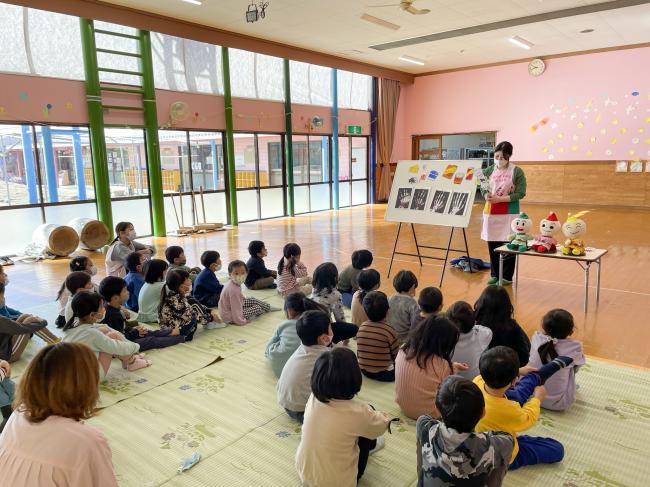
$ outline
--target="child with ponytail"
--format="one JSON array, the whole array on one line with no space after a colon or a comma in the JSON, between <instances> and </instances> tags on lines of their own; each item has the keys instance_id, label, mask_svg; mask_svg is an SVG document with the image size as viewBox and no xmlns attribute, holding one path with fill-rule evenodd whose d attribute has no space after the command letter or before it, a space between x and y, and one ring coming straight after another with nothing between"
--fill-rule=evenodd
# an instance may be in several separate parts
<instances>
[{"instance_id":1,"label":"child with ponytail","mask_svg":"<svg viewBox=\"0 0 650 487\"><path fill-rule=\"evenodd\" d=\"M116 237L110 244L106 254L105 262L107 275L125 278L127 273L126 264L126 257L133 252L137 252L144 255L149 258L153 255L155 250L153 246L145 245L135 241L137 235L132 223L128 222L119 222L115 228Z\"/></svg>"},{"instance_id":2,"label":"child with ponytail","mask_svg":"<svg viewBox=\"0 0 650 487\"><path fill-rule=\"evenodd\" d=\"M541 404L543 408L553 410L567 410L575 401L576 388L575 375L580 366L586 363L581 342L569 338L574 330L574 322L573 317L568 311L561 309L553 309L546 313L542 320L543 332L537 331L533 336L531 346L529 366L538 368L552 361L559 356L566 356L573 359L572 363L555 374L546 381L547 396Z\"/></svg>"},{"instance_id":3,"label":"child with ponytail","mask_svg":"<svg viewBox=\"0 0 650 487\"><path fill-rule=\"evenodd\" d=\"M312 291L311 280L306 267L301 261L301 249L299 245L295 243L289 243L284 246L283 251L283 256L278 263L277 280L277 288L279 293L284 297L295 292L301 292L306 295L310 295Z\"/></svg>"},{"instance_id":4,"label":"child with ponytail","mask_svg":"<svg viewBox=\"0 0 650 487\"><path fill-rule=\"evenodd\" d=\"M62 341L65 342L82 343L91 348L97 357L100 365L99 370L99 380L103 382L109 370L113 356L117 356L122 362L123 368L132 371L150 366L151 362L145 359L138 352L140 348L139 344L126 340L124 336L104 325L98 324L105 318L104 299L99 294L92 292L80 292L72 297L71 306L73 315L67 322L63 329L66 332Z\"/></svg>"},{"instance_id":5,"label":"child with ponytail","mask_svg":"<svg viewBox=\"0 0 650 487\"><path fill-rule=\"evenodd\" d=\"M85 256L76 256L70 260L69 266L70 272L75 272L79 271L87 273L91 277L97 275L97 268L89 257ZM64 281L61 285L56 298L59 308L59 313L55 322L56 328L63 328L66 322L65 313L66 304L71 297L71 295L66 286ZM98 287L93 283L94 291L98 293Z\"/></svg>"}]
</instances>

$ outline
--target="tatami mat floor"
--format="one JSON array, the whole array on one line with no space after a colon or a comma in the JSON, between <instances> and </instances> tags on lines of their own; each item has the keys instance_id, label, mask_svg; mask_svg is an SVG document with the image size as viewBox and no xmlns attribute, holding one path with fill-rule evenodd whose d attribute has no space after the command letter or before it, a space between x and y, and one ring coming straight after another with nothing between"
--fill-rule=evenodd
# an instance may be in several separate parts
<instances>
[{"instance_id":1,"label":"tatami mat floor","mask_svg":"<svg viewBox=\"0 0 650 487\"><path fill-rule=\"evenodd\" d=\"M105 432L113 451L113 460L120 485L125 487L182 486L300 486L294 466L294 455L300 439L300 425L290 420L275 401L275 378L265 362L264 345L283 316L283 312L272 312L246 326L198 332L193 342L149 353L153 367L128 374L116 366L101 390L101 413L89 422ZM578 375L578 401L570 411L563 413L544 412L540 422L530 433L555 437L566 446L566 459L559 465L527 468L507 475L504 485L540 487L637 487L649 485L650 471L647 455L650 438L650 404L647 393L650 382L650 372L591 359ZM416 484L416 468L414 420L404 419L387 437L385 449L372 456L360 486L409 487ZM366 380L358 399L399 417L399 409L393 401L393 385ZM188 472L177 474L178 464L196 450L202 454L202 461ZM35 340L15 368L17 378L39 345ZM250 292L278 307L283 302L274 291ZM48 305L30 310L53 320L56 307Z\"/></svg>"}]
</instances>

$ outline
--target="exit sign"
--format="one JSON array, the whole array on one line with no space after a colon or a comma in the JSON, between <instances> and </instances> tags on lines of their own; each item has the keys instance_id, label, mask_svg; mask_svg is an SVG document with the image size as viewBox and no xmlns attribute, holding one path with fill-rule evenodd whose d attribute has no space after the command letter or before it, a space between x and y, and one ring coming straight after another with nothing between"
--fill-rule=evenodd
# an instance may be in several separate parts
<instances>
[{"instance_id":1,"label":"exit sign","mask_svg":"<svg viewBox=\"0 0 650 487\"><path fill-rule=\"evenodd\" d=\"M350 135L360 135L362 134L362 130L361 126L355 125L347 125L347 134Z\"/></svg>"}]
</instances>

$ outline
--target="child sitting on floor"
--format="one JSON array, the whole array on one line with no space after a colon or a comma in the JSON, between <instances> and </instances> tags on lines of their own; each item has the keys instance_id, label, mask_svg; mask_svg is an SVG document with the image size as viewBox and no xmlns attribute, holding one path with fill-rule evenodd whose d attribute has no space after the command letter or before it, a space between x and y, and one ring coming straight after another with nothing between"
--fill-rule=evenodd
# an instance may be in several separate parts
<instances>
[{"instance_id":1,"label":"child sitting on floor","mask_svg":"<svg viewBox=\"0 0 650 487\"><path fill-rule=\"evenodd\" d=\"M66 323L72 318L73 314L71 306L71 298L81 292L94 291L94 286L89 275L85 272L81 271L74 271L67 275L65 282L65 286L70 296L66 304L64 315Z\"/></svg>"},{"instance_id":2,"label":"child sitting on floor","mask_svg":"<svg viewBox=\"0 0 650 487\"><path fill-rule=\"evenodd\" d=\"M290 417L302 423L306 404L311 392L311 377L315 362L319 355L327 350L331 343L333 334L331 329L329 317L322 311L305 311L297 321L296 330L301 343L285 364L277 384L277 401L285 410Z\"/></svg>"},{"instance_id":3,"label":"child sitting on floor","mask_svg":"<svg viewBox=\"0 0 650 487\"><path fill-rule=\"evenodd\" d=\"M320 354L316 361L311 378L311 393L306 406L300 444L296 453L296 467L302 483L306 485L317 486L355 487L365 471L369 455L381 449L386 444L382 435L388 430L392 420L388 415L354 399L361 389L362 377L359 367L353 352L347 348L338 347Z\"/></svg>"},{"instance_id":4,"label":"child sitting on floor","mask_svg":"<svg viewBox=\"0 0 650 487\"><path fill-rule=\"evenodd\" d=\"M97 275L97 268L89 257L85 256L76 256L70 260L69 266L70 272L83 271L90 275L91 277ZM65 324L65 309L67 302L70 297L70 294L65 285L65 280L61 285L56 300L58 302L59 310L55 324L57 328L62 328ZM95 293L98 292L98 287L93 283Z\"/></svg>"},{"instance_id":5,"label":"child sitting on floor","mask_svg":"<svg viewBox=\"0 0 650 487\"><path fill-rule=\"evenodd\" d=\"M393 286L397 294L390 297L389 302L391 311L388 323L395 329L400 344L405 342L411 328L411 324L420 311L417 303L414 298L418 282L417 277L410 271L402 270L397 273L393 280Z\"/></svg>"},{"instance_id":6,"label":"child sitting on floor","mask_svg":"<svg viewBox=\"0 0 650 487\"><path fill-rule=\"evenodd\" d=\"M145 282L142 270L146 259L144 255L135 252L128 255L125 262L125 266L128 272L124 279L126 283L129 294L128 300L124 304L126 308L137 313L139 310L138 300L140 291Z\"/></svg>"},{"instance_id":7,"label":"child sitting on floor","mask_svg":"<svg viewBox=\"0 0 650 487\"><path fill-rule=\"evenodd\" d=\"M252 297L245 297L242 292L241 285L245 282L247 271L247 266L242 260L236 260L229 263L228 270L230 280L223 288L219 301L219 310L224 323L232 323L238 325L243 325L248 324L257 317L272 310L270 304Z\"/></svg>"},{"instance_id":8,"label":"child sitting on floor","mask_svg":"<svg viewBox=\"0 0 650 487\"><path fill-rule=\"evenodd\" d=\"M435 402L436 394L441 383L450 375L466 368L464 364L452 363L451 358L459 336L458 330L446 317L438 315L431 315L420 323L411 332L407 340L398 353L395 363L395 401L406 416L412 419L416 419L422 415L430 415L438 417L440 413L436 408Z\"/></svg>"},{"instance_id":9,"label":"child sitting on floor","mask_svg":"<svg viewBox=\"0 0 650 487\"><path fill-rule=\"evenodd\" d=\"M412 319L411 326L411 331L418 324L428 317L439 313L443 305L443 296L440 290L435 287L427 287L421 290L417 303L418 303L419 311Z\"/></svg>"},{"instance_id":10,"label":"child sitting on floor","mask_svg":"<svg viewBox=\"0 0 650 487\"><path fill-rule=\"evenodd\" d=\"M132 223L128 222L119 222L115 228L116 237L109 246L106 255L105 262L107 275L122 277L126 276L125 260L128 255L133 252L137 252L142 254L148 258L155 253L154 247L149 245L145 245L135 241L137 235Z\"/></svg>"},{"instance_id":11,"label":"child sitting on floor","mask_svg":"<svg viewBox=\"0 0 650 487\"><path fill-rule=\"evenodd\" d=\"M199 273L194 281L193 290L193 297L203 305L211 308L218 307L220 296L224 286L219 281L215 273L222 269L220 255L217 251L207 250L201 256L201 263L205 268Z\"/></svg>"},{"instance_id":12,"label":"child sitting on floor","mask_svg":"<svg viewBox=\"0 0 650 487\"><path fill-rule=\"evenodd\" d=\"M248 268L248 274L245 283L246 287L251 290L259 290L268 288L273 289L278 288L274 281L278 274L274 271L267 269L264 262L264 258L268 255L264 242L255 240L249 243L248 250L250 257L246 264Z\"/></svg>"},{"instance_id":13,"label":"child sitting on floor","mask_svg":"<svg viewBox=\"0 0 650 487\"><path fill-rule=\"evenodd\" d=\"M328 262L320 265L315 269L312 280L313 290L311 297L314 301L325 307L334 318L335 328L336 343L340 340L348 340L357 335L358 327L350 323L347 323L343 309L340 292L336 288L338 277L338 270L334 264Z\"/></svg>"},{"instance_id":14,"label":"child sitting on floor","mask_svg":"<svg viewBox=\"0 0 650 487\"><path fill-rule=\"evenodd\" d=\"M533 437L525 435L517 436L517 434L534 426L540 415L540 403L545 399L546 391L544 384L553 374L572 363L572 358L559 356L536 371L528 367L519 368L519 360L515 351L505 346L498 346L487 350L482 354L479 364L480 374L474 380L483 394L485 402L485 414L476 427L476 431L503 431L508 433L514 438L514 446L509 469L514 470L527 465L556 463L562 461L564 454L564 448L558 441L551 438ZM517 382L519 375L524 376Z\"/></svg>"},{"instance_id":15,"label":"child sitting on floor","mask_svg":"<svg viewBox=\"0 0 650 487\"><path fill-rule=\"evenodd\" d=\"M104 317L105 313L103 300L99 294L92 292L82 292L73 296L70 301L73 314L72 318L67 322L63 329L66 333L63 338L63 342L83 343L91 348L95 353L99 362L99 380L103 382L108 372L114 355L121 359L123 368L130 371L134 371L151 365L150 361L146 360L138 353L140 346L136 343L127 340L117 332L112 330L104 325L97 325Z\"/></svg>"},{"instance_id":16,"label":"child sitting on floor","mask_svg":"<svg viewBox=\"0 0 650 487\"><path fill-rule=\"evenodd\" d=\"M359 289L354 293L351 305L351 319L353 324L359 326L364 322L369 320L363 308L363 300L368 293L379 289L381 281L381 278L379 272L373 269L367 269L359 272L358 281Z\"/></svg>"},{"instance_id":17,"label":"child sitting on floor","mask_svg":"<svg viewBox=\"0 0 650 487\"><path fill-rule=\"evenodd\" d=\"M184 253L184 249L179 246L169 246L165 251L165 256L169 264L169 270L183 270L189 273L191 281L194 281L201 270L197 267L191 268L186 265L187 260Z\"/></svg>"},{"instance_id":18,"label":"child sitting on floor","mask_svg":"<svg viewBox=\"0 0 650 487\"><path fill-rule=\"evenodd\" d=\"M363 303L364 309L369 319L360 326L357 335L357 355L362 374L369 378L384 382L393 382L395 378L394 362L398 352L399 344L396 332L386 321L389 310L388 298L382 291L372 291L365 296Z\"/></svg>"},{"instance_id":19,"label":"child sitting on floor","mask_svg":"<svg viewBox=\"0 0 650 487\"><path fill-rule=\"evenodd\" d=\"M14 400L15 390L15 384L11 379L11 368L10 363L4 360L0 360L0 410L2 417L0 425L0 434L3 430L5 425L12 413L12 404Z\"/></svg>"},{"instance_id":20,"label":"child sitting on floor","mask_svg":"<svg viewBox=\"0 0 650 487\"><path fill-rule=\"evenodd\" d=\"M476 323L492 330L492 340L487 348L492 348L500 345L509 347L517 352L520 364L527 364L529 360L530 348L530 341L524 330L513 318L514 310L509 294L503 286L491 285L486 287L474 305Z\"/></svg>"},{"instance_id":21,"label":"child sitting on floor","mask_svg":"<svg viewBox=\"0 0 650 487\"><path fill-rule=\"evenodd\" d=\"M172 330L176 328L180 329L187 325L192 324L197 327L203 325L206 330L221 328L226 326L221 320L216 309L210 309L195 301L191 302L187 296L191 293L192 285L188 271L178 269L168 271L166 277L166 285L162 287L159 310L159 323L162 330Z\"/></svg>"},{"instance_id":22,"label":"child sitting on floor","mask_svg":"<svg viewBox=\"0 0 650 487\"><path fill-rule=\"evenodd\" d=\"M351 265L345 268L340 274L338 284L338 289L342 296L342 300L344 305L349 308L351 307L353 295L359 288L358 279L360 272L372 265L373 259L373 254L368 250L357 250L352 253L351 260Z\"/></svg>"},{"instance_id":23,"label":"child sitting on floor","mask_svg":"<svg viewBox=\"0 0 650 487\"><path fill-rule=\"evenodd\" d=\"M167 347L183 342L187 339L191 340L197 327L192 323L183 326L165 330L149 330L143 326L133 322L129 325L120 308L128 298L129 294L125 280L109 275L100 282L100 294L104 300L105 314L102 323L124 335L127 339L140 345L140 351Z\"/></svg>"},{"instance_id":24,"label":"child sitting on floor","mask_svg":"<svg viewBox=\"0 0 650 487\"><path fill-rule=\"evenodd\" d=\"M308 274L306 266L301 261L301 249L296 243L289 243L284 246L283 251L283 256L278 263L277 280L277 288L279 293L284 297L295 292L301 292L306 295L310 295L312 291L311 282L311 278Z\"/></svg>"},{"instance_id":25,"label":"child sitting on floor","mask_svg":"<svg viewBox=\"0 0 650 487\"><path fill-rule=\"evenodd\" d=\"M285 300L284 309L287 320L280 323L266 346L265 355L270 366L277 378L280 377L282 371L287 361L299 346L301 342L296 329L297 320L307 311L328 311L314 301L308 298L302 293L291 293Z\"/></svg>"},{"instance_id":26,"label":"child sitting on floor","mask_svg":"<svg viewBox=\"0 0 650 487\"><path fill-rule=\"evenodd\" d=\"M138 298L138 305L139 309L138 316L138 320L142 322L149 323L158 322L161 294L162 289L165 285L164 280L168 266L167 262L161 259L152 259L145 262L143 267L144 283L140 291Z\"/></svg>"},{"instance_id":27,"label":"child sitting on floor","mask_svg":"<svg viewBox=\"0 0 650 487\"><path fill-rule=\"evenodd\" d=\"M536 331L532 339L530 361L528 365L537 368L548 363L560 355L569 357L573 359L573 363L548 379L545 385L547 392L546 398L541 403L542 408L553 410L566 410L575 402L576 388L575 375L579 368L586 363L581 343L569 338L574 330L574 322L573 317L568 311L561 309L553 309L544 316L542 322L543 332Z\"/></svg>"},{"instance_id":28,"label":"child sitting on floor","mask_svg":"<svg viewBox=\"0 0 650 487\"><path fill-rule=\"evenodd\" d=\"M466 379L455 375L447 378L439 387L435 402L437 410L440 411L441 419L426 415L419 417L416 424L417 457L418 471L418 487L436 487L462 485L500 487L507 471L514 445L514 440L509 434L501 432L491 432L477 433L473 430L485 412L485 400L477 385Z\"/></svg>"},{"instance_id":29,"label":"child sitting on floor","mask_svg":"<svg viewBox=\"0 0 650 487\"><path fill-rule=\"evenodd\" d=\"M475 323L474 311L469 303L462 301L457 301L450 306L446 312L447 318L459 329L460 335L452 357L454 361L468 364L468 370L457 371L457 374L467 379L472 380L479 374L479 361L482 353L487 349L492 337L492 332L490 329Z\"/></svg>"}]
</instances>

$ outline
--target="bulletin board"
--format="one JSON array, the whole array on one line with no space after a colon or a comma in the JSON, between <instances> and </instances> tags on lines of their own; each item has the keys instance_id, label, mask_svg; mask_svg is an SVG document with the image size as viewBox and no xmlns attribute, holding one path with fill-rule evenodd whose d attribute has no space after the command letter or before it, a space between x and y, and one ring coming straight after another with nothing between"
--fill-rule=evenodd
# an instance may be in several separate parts
<instances>
[{"instance_id":1,"label":"bulletin board","mask_svg":"<svg viewBox=\"0 0 650 487\"><path fill-rule=\"evenodd\" d=\"M399 161L397 166L385 215L385 220L406 223L426 224L462 228L466 228L469 224L479 176L483 177L481 161L463 160L454 161L446 160L444 161Z\"/></svg>"}]
</instances>

